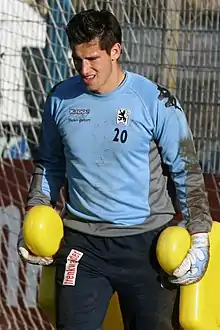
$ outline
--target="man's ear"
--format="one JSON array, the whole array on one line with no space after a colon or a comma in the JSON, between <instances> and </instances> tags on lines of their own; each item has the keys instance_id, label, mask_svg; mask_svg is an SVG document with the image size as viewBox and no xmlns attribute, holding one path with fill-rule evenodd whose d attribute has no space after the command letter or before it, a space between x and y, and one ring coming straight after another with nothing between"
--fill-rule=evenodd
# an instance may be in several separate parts
<instances>
[{"instance_id":1,"label":"man's ear","mask_svg":"<svg viewBox=\"0 0 220 330\"><path fill-rule=\"evenodd\" d=\"M116 61L118 60L120 56L122 51L121 46L121 44L119 43L115 43L112 48L111 51L111 55L110 53L112 61Z\"/></svg>"}]
</instances>

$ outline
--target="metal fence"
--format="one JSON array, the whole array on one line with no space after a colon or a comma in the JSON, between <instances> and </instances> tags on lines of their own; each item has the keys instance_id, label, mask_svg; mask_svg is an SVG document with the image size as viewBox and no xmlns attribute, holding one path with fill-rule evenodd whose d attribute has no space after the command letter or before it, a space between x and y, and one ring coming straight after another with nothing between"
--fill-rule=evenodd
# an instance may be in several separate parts
<instances>
[{"instance_id":1,"label":"metal fence","mask_svg":"<svg viewBox=\"0 0 220 330\"><path fill-rule=\"evenodd\" d=\"M2 255L0 277L0 307L2 312L0 316L0 329L29 329L48 330L52 328L44 322L36 306L37 280L39 276L39 269L31 265L24 266L19 260L16 250L16 238L20 229L32 166L31 160L34 154L35 147L38 143L39 129L44 103L47 93L53 85L73 73L71 58L64 27L71 16L80 10L91 8L105 8L114 12L122 24L123 34L123 51L121 63L124 68L141 74L171 89L179 98L186 113L193 132L199 156L204 172L220 174L220 12L220 1L202 0L108 0L102 1L86 0L0 0L0 149L2 159L0 163L0 242ZM217 185L219 181L211 181L210 201L213 211L219 218Z\"/></svg>"}]
</instances>

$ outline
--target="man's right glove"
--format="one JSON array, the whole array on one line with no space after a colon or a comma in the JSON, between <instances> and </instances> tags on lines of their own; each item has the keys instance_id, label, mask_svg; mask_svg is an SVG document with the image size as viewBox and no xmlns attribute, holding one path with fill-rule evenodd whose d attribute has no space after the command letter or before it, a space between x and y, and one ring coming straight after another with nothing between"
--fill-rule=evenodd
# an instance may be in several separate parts
<instances>
[{"instance_id":1,"label":"man's right glove","mask_svg":"<svg viewBox=\"0 0 220 330\"><path fill-rule=\"evenodd\" d=\"M207 269L209 261L210 255L210 250L209 233L199 233L191 235L191 247L188 252L185 258L180 265L180 266L175 269L172 276L168 279L171 283L181 285L187 285L195 283L201 280L205 273Z\"/></svg>"},{"instance_id":2,"label":"man's right glove","mask_svg":"<svg viewBox=\"0 0 220 330\"><path fill-rule=\"evenodd\" d=\"M17 247L18 253L23 260L29 263L37 265L41 265L46 266L52 264L54 260L53 259L52 257L41 257L31 254L31 253L25 244L23 237L22 229L19 234L17 245Z\"/></svg>"}]
</instances>

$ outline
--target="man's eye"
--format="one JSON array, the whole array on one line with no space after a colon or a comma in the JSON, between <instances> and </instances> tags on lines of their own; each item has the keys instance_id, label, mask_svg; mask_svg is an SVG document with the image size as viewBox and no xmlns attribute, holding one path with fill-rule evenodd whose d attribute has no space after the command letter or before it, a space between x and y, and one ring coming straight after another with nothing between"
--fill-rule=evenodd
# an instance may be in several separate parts
<instances>
[{"instance_id":1,"label":"man's eye","mask_svg":"<svg viewBox=\"0 0 220 330\"><path fill-rule=\"evenodd\" d=\"M94 61L98 60L98 57L93 57L95 58L91 58L90 61Z\"/></svg>"}]
</instances>

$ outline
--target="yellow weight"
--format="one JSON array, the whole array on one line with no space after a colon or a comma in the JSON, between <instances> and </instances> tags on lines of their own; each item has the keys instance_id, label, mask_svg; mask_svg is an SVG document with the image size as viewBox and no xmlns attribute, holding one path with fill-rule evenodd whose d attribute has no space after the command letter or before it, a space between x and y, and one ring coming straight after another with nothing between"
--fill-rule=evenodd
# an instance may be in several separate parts
<instances>
[{"instance_id":1,"label":"yellow weight","mask_svg":"<svg viewBox=\"0 0 220 330\"><path fill-rule=\"evenodd\" d=\"M219 281L220 277L219 257L220 255L220 223L213 220L212 230L210 234L210 259L207 271L202 279L198 282L188 286L180 286L180 300L179 307L180 313L179 317L181 326L185 330L220 330L220 309L219 305L220 289Z\"/></svg>"},{"instance_id":2,"label":"yellow weight","mask_svg":"<svg viewBox=\"0 0 220 330\"><path fill-rule=\"evenodd\" d=\"M171 275L175 269L177 267L180 265L187 253L190 247L190 236L188 232L185 228L176 226L172 226L166 228L160 235L157 244L156 252L158 261L163 270L167 273Z\"/></svg>"},{"instance_id":3,"label":"yellow weight","mask_svg":"<svg viewBox=\"0 0 220 330\"><path fill-rule=\"evenodd\" d=\"M54 266L43 266L38 290L37 300L38 306L43 312L47 318L48 320L55 329L56 326L56 314L55 309L56 311L55 300L55 274L56 270Z\"/></svg>"},{"instance_id":4,"label":"yellow weight","mask_svg":"<svg viewBox=\"0 0 220 330\"><path fill-rule=\"evenodd\" d=\"M45 257L50 257L54 255L58 251L63 234L63 224L62 220L57 212L53 208L48 206L38 205L31 208L25 217L23 227L23 234L25 243L29 250L34 254L38 256Z\"/></svg>"},{"instance_id":5,"label":"yellow weight","mask_svg":"<svg viewBox=\"0 0 220 330\"><path fill-rule=\"evenodd\" d=\"M210 234L210 259L207 271L204 276L199 282L185 286L180 286L179 317L181 328L185 330L220 330L220 311L219 304L220 288L219 284L220 272L219 262L220 248L220 223L213 220L212 230ZM158 241L156 250L159 263L164 270L170 274L181 262L184 258L190 245L190 236L184 228L178 227L169 227L161 233Z\"/></svg>"}]
</instances>

